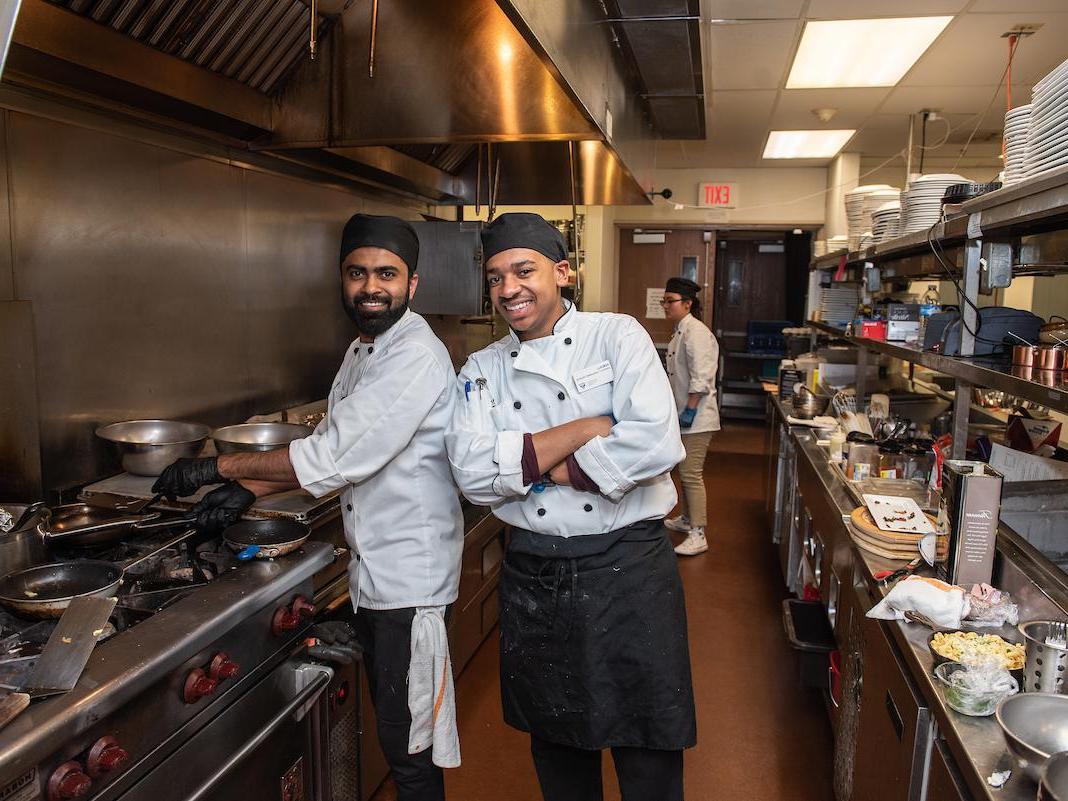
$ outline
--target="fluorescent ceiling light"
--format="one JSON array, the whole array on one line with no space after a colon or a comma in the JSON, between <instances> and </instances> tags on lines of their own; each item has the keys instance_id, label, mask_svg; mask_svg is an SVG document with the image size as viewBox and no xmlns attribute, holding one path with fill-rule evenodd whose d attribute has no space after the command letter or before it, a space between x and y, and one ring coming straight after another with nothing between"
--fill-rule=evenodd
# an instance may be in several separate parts
<instances>
[{"instance_id":1,"label":"fluorescent ceiling light","mask_svg":"<svg viewBox=\"0 0 1068 801\"><path fill-rule=\"evenodd\" d=\"M763 159L828 158L834 157L856 133L855 129L846 130L815 130L771 131L763 155Z\"/></svg>"},{"instance_id":2,"label":"fluorescent ceiling light","mask_svg":"<svg viewBox=\"0 0 1068 801\"><path fill-rule=\"evenodd\" d=\"M896 85L923 54L954 17L950 16L820 21L807 21L786 85L786 89L849 87L879 87Z\"/></svg>"}]
</instances>

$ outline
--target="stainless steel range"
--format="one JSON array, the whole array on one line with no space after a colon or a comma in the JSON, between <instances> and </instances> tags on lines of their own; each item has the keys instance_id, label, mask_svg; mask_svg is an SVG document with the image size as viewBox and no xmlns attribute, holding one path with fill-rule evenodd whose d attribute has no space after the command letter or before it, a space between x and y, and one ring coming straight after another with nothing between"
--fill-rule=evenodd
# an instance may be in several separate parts
<instances>
[{"instance_id":1,"label":"stainless steel range","mask_svg":"<svg viewBox=\"0 0 1068 801\"><path fill-rule=\"evenodd\" d=\"M239 563L217 539L207 539L190 529L188 536L140 564L137 574L125 576L115 613L74 691L35 703L0 732L0 800L7 801L90 799L126 801L249 797L287 801L359 801L359 681L357 664L324 666L306 658L303 640L315 614L316 590L322 598L337 581L316 581L336 571L337 554L332 544L309 540L300 552L276 560ZM53 626L2 616L0 684L14 685ZM91 556L121 562L176 538L173 531L149 535Z\"/></svg>"}]
</instances>

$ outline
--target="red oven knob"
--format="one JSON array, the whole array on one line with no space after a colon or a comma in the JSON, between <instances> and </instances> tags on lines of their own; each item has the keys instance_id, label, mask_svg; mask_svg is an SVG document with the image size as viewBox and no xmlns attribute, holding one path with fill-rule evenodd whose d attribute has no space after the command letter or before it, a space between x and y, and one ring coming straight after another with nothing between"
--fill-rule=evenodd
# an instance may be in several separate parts
<instances>
[{"instance_id":1,"label":"red oven knob","mask_svg":"<svg viewBox=\"0 0 1068 801\"><path fill-rule=\"evenodd\" d=\"M279 636L287 632L295 630L299 626L301 621L299 617L291 612L288 607L281 607L276 610L272 619L271 628L272 632L275 636Z\"/></svg>"},{"instance_id":2,"label":"red oven knob","mask_svg":"<svg viewBox=\"0 0 1068 801\"><path fill-rule=\"evenodd\" d=\"M210 677L218 682L226 681L238 675L240 668L239 664L231 660L224 652L219 652L212 660L209 667L208 673Z\"/></svg>"},{"instance_id":3,"label":"red oven knob","mask_svg":"<svg viewBox=\"0 0 1068 801\"><path fill-rule=\"evenodd\" d=\"M92 785L92 779L84 772L79 762L69 761L58 766L48 780L48 795L49 801L68 801L82 797L88 794Z\"/></svg>"},{"instance_id":4,"label":"red oven knob","mask_svg":"<svg viewBox=\"0 0 1068 801\"><path fill-rule=\"evenodd\" d=\"M98 778L103 775L119 768L129 760L129 753L120 746L116 738L108 735L99 739L90 749L86 762L88 774L93 778Z\"/></svg>"},{"instance_id":5,"label":"red oven knob","mask_svg":"<svg viewBox=\"0 0 1068 801\"><path fill-rule=\"evenodd\" d=\"M293 613L301 618L309 619L314 616L315 610L315 606L303 596L298 595L292 602L291 609Z\"/></svg>"},{"instance_id":6,"label":"red oven knob","mask_svg":"<svg viewBox=\"0 0 1068 801\"><path fill-rule=\"evenodd\" d=\"M183 691L183 699L188 704L193 704L215 693L218 684L216 680L206 675L202 669L196 667L188 674Z\"/></svg>"},{"instance_id":7,"label":"red oven knob","mask_svg":"<svg viewBox=\"0 0 1068 801\"><path fill-rule=\"evenodd\" d=\"M303 596L297 596L291 603L289 607L280 607L275 611L271 625L272 631L276 636L297 629L303 620L313 617L316 608Z\"/></svg>"}]
</instances>

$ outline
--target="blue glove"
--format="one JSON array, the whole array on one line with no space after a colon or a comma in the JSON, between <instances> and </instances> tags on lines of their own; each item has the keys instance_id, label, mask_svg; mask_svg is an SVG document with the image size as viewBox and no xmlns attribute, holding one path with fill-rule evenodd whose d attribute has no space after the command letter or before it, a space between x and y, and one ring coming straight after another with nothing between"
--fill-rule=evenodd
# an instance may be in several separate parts
<instances>
[{"instance_id":1,"label":"blue glove","mask_svg":"<svg viewBox=\"0 0 1068 801\"><path fill-rule=\"evenodd\" d=\"M680 415L680 426L683 428L691 428L695 420L697 410L694 408L686 407Z\"/></svg>"}]
</instances>

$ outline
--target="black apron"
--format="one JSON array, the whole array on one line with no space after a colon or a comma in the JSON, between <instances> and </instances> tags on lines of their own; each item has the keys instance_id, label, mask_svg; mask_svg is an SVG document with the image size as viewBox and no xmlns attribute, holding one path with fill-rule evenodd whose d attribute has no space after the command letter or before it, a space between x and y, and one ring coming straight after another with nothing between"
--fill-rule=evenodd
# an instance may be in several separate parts
<instances>
[{"instance_id":1,"label":"black apron","mask_svg":"<svg viewBox=\"0 0 1068 801\"><path fill-rule=\"evenodd\" d=\"M684 597L675 554L661 520L640 522L611 534L566 538L515 530L501 573L500 586L501 690L505 721L513 727L552 742L577 748L640 747L674 751L696 745L696 728Z\"/></svg>"}]
</instances>

